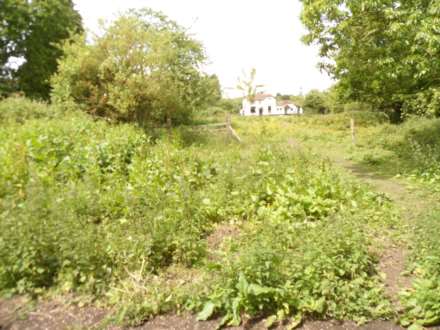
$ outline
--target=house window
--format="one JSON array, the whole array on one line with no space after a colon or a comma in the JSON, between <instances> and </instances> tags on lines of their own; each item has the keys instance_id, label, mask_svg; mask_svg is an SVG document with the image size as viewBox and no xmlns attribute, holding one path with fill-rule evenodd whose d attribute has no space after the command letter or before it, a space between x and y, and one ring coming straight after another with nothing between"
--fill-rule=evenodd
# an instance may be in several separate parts
<instances>
[{"instance_id":1,"label":"house window","mask_svg":"<svg viewBox=\"0 0 440 330\"><path fill-rule=\"evenodd\" d=\"M250 112L253 113L257 112L256 111L256 107L254 106L253 106L250 108Z\"/></svg>"}]
</instances>

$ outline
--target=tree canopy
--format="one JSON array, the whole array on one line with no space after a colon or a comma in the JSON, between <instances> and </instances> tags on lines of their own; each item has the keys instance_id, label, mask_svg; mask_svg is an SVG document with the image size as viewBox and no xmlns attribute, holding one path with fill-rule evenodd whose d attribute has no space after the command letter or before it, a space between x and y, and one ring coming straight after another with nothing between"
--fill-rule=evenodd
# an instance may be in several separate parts
<instances>
[{"instance_id":1,"label":"tree canopy","mask_svg":"<svg viewBox=\"0 0 440 330\"><path fill-rule=\"evenodd\" d=\"M146 123L167 121L182 122L186 121L192 113L197 110L205 103L216 84L215 77L209 77L202 73L201 66L206 59L202 45L187 34L186 30L162 14L148 9L126 12L105 29L105 33L94 40L92 44L86 44L84 36L79 36L67 42L64 47L64 55L59 64L59 71L53 78L53 101L64 104L78 105L86 111L95 115L109 117L118 120Z\"/></svg>"},{"instance_id":2,"label":"tree canopy","mask_svg":"<svg viewBox=\"0 0 440 330\"><path fill-rule=\"evenodd\" d=\"M56 44L70 36L70 34L82 31L82 24L80 15L74 8L73 0L2 0L0 4L0 95L16 91L23 91L28 97L47 99L50 93L50 86L49 82L50 76L56 72L57 60L63 53Z\"/></svg>"},{"instance_id":3,"label":"tree canopy","mask_svg":"<svg viewBox=\"0 0 440 330\"><path fill-rule=\"evenodd\" d=\"M302 21L308 29L308 33L303 39L308 44L317 43L320 48L320 54L324 60L320 66L338 80L338 92L346 99L371 103L380 110L389 110L400 116L401 113L415 113L440 115L440 30L440 1L408 0L403 1L389 0L302 0L303 4Z\"/></svg>"}]
</instances>

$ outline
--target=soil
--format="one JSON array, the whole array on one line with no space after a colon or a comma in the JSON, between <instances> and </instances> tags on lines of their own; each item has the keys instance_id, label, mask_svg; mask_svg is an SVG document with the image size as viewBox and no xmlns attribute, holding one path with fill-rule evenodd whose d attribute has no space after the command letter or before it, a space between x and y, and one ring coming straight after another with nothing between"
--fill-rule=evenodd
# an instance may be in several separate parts
<instances>
[{"instance_id":1,"label":"soil","mask_svg":"<svg viewBox=\"0 0 440 330\"><path fill-rule=\"evenodd\" d=\"M46 330L101 329L102 322L109 312L101 309L89 307L80 308L78 307L65 305L61 302L52 301L39 303L38 308L32 311L28 311L25 316L16 312L27 304L24 298L13 298L15 299L5 300L0 303L0 330ZM159 316L138 327L123 328L116 326L109 326L103 328L110 330L212 330L216 328L219 323L219 319L203 322L198 322L193 315L187 314L183 315L165 315ZM310 321L297 328L303 330L397 330L404 329L388 321L375 321L359 327L353 322L319 321ZM229 327L228 330L260 330L267 329L263 320L251 320L239 327ZM288 322L285 324L276 325L270 329L278 330L287 329Z\"/></svg>"},{"instance_id":2,"label":"soil","mask_svg":"<svg viewBox=\"0 0 440 330\"><path fill-rule=\"evenodd\" d=\"M219 249L226 238L230 238L232 239L236 237L240 234L240 230L236 225L228 224L219 224L207 238L208 249L211 251L215 251Z\"/></svg>"},{"instance_id":3,"label":"soil","mask_svg":"<svg viewBox=\"0 0 440 330\"><path fill-rule=\"evenodd\" d=\"M25 330L30 329L35 330L90 329L99 324L107 314L107 311L96 308L89 307L85 308L81 308L74 306L67 306L63 303L58 301L42 302L34 309L30 306L25 298L21 297L12 299L0 301L0 330Z\"/></svg>"}]
</instances>

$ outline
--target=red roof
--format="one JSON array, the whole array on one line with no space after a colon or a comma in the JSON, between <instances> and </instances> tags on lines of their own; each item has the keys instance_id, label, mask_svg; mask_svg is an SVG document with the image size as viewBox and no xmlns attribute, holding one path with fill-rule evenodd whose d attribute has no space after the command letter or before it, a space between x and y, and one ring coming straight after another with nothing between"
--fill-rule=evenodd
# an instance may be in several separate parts
<instances>
[{"instance_id":1,"label":"red roof","mask_svg":"<svg viewBox=\"0 0 440 330\"><path fill-rule=\"evenodd\" d=\"M259 93L255 95L254 100L255 101L261 101L267 98L274 97L273 95L269 94L261 93Z\"/></svg>"},{"instance_id":2,"label":"red roof","mask_svg":"<svg viewBox=\"0 0 440 330\"><path fill-rule=\"evenodd\" d=\"M278 102L278 106L297 106L293 101L289 100L282 100Z\"/></svg>"}]
</instances>

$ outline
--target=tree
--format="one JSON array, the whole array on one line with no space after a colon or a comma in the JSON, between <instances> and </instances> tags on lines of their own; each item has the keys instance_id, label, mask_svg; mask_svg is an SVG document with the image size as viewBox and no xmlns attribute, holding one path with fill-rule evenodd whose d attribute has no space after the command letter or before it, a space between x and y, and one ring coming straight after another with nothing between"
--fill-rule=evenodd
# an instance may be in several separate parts
<instances>
[{"instance_id":1,"label":"tree","mask_svg":"<svg viewBox=\"0 0 440 330\"><path fill-rule=\"evenodd\" d=\"M136 121L143 124L155 122L160 123L172 121L176 123L187 121L192 113L202 107L207 102L207 92L214 79L206 77L199 68L206 58L201 44L188 36L186 30L160 13L146 9L135 11L130 11L120 17L105 29L104 35L96 38L92 44L86 44L84 36L79 36L64 44L64 55L59 64L59 71L52 79L53 89L52 100L63 105L78 107L92 114L124 121Z\"/></svg>"},{"instance_id":2,"label":"tree","mask_svg":"<svg viewBox=\"0 0 440 330\"><path fill-rule=\"evenodd\" d=\"M395 113L398 118L402 112L415 112L413 99L422 97L428 103L434 102L440 85L438 77L440 73L440 41L436 28L440 23L440 5L439 1L413 0L399 1L393 0L302 0L303 4L302 20L309 32L303 39L307 44L316 43L320 46L320 55L327 60L320 65L338 80L338 91L344 99L364 102L372 104L379 110L387 110ZM436 115L440 114L438 108Z\"/></svg>"},{"instance_id":3,"label":"tree","mask_svg":"<svg viewBox=\"0 0 440 330\"><path fill-rule=\"evenodd\" d=\"M4 0L0 2L0 97L8 94L17 89L12 78L13 68L9 65L8 65L11 59L21 57L24 51L24 39L28 30L29 22L29 18L28 5L26 0Z\"/></svg>"},{"instance_id":4,"label":"tree","mask_svg":"<svg viewBox=\"0 0 440 330\"><path fill-rule=\"evenodd\" d=\"M81 17L75 9L72 0L2 0L0 4L0 42L1 46L0 55L0 63L2 67L0 74L0 93L5 94L14 90L23 91L28 97L48 99L50 91L50 86L49 82L50 76L56 72L57 60L63 53L56 44L69 37L71 33L76 33L82 31ZM23 65L11 64L12 59L18 59Z\"/></svg>"},{"instance_id":5,"label":"tree","mask_svg":"<svg viewBox=\"0 0 440 330\"><path fill-rule=\"evenodd\" d=\"M319 90L311 90L305 97L303 105L305 111L309 113L312 113L325 114L329 112L329 110L326 98L326 93L318 91Z\"/></svg>"},{"instance_id":6,"label":"tree","mask_svg":"<svg viewBox=\"0 0 440 330\"><path fill-rule=\"evenodd\" d=\"M204 84L206 88L206 100L208 104L213 105L217 104L222 98L222 94L220 82L217 75L216 74L212 74L205 77L206 83Z\"/></svg>"},{"instance_id":7,"label":"tree","mask_svg":"<svg viewBox=\"0 0 440 330\"><path fill-rule=\"evenodd\" d=\"M248 98L252 103L254 100L259 88L263 87L263 85L256 84L255 80L256 78L256 69L252 68L249 74L243 73L243 77L239 78L237 86L237 89L243 92L244 97Z\"/></svg>"}]
</instances>

